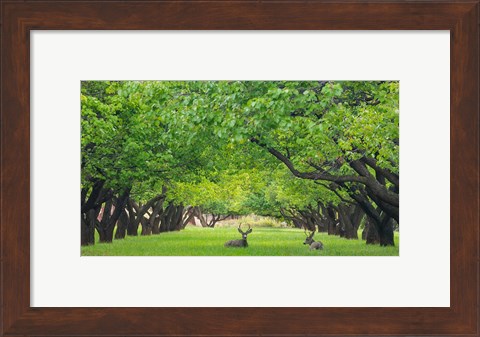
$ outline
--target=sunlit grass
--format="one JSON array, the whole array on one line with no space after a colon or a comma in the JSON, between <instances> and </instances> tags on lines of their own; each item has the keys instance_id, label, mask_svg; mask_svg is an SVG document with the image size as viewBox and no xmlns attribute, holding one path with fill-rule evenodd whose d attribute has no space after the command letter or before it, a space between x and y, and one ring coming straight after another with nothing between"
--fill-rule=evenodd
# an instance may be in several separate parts
<instances>
[{"instance_id":1,"label":"sunlit grass","mask_svg":"<svg viewBox=\"0 0 480 337\"><path fill-rule=\"evenodd\" d=\"M395 232L395 247L381 247L377 245L368 245L362 240L349 240L334 236L330 236L325 233L316 233L315 240L324 242L324 249L320 251L310 250L307 245L302 245L305 237L303 230L288 228L253 228L253 232L248 237L248 248L227 248L223 246L225 242L232 239L241 239L240 235L235 228L230 227L218 228L203 228L188 226L184 231L163 233L158 235L130 237L120 240L115 240L111 243L96 244L92 246L82 247L82 255L113 256L399 256L399 235Z\"/></svg>"}]
</instances>

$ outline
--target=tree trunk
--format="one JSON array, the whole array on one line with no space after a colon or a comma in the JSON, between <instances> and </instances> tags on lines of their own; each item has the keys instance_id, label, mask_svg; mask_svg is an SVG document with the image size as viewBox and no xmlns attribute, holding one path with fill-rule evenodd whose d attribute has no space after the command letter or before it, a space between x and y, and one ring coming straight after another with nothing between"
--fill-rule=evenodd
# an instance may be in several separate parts
<instances>
[{"instance_id":1,"label":"tree trunk","mask_svg":"<svg viewBox=\"0 0 480 337\"><path fill-rule=\"evenodd\" d=\"M165 232L170 231L172 220L174 216L175 211L173 203L169 203L162 215L162 218L160 224L160 232Z\"/></svg>"},{"instance_id":2,"label":"tree trunk","mask_svg":"<svg viewBox=\"0 0 480 337\"><path fill-rule=\"evenodd\" d=\"M194 208L192 207L187 207L186 211L184 213L182 220L182 229L184 229L188 224L192 224L195 225L195 219Z\"/></svg>"},{"instance_id":3,"label":"tree trunk","mask_svg":"<svg viewBox=\"0 0 480 337\"><path fill-rule=\"evenodd\" d=\"M127 227L127 235L132 236L137 236L138 234L138 225L139 225L136 221L136 215L138 211L138 205L130 198L127 203L127 208L129 215L129 221Z\"/></svg>"},{"instance_id":4,"label":"tree trunk","mask_svg":"<svg viewBox=\"0 0 480 337\"><path fill-rule=\"evenodd\" d=\"M81 246L85 246L94 243L89 242L88 239L88 229L87 222L85 218L84 214L81 214Z\"/></svg>"},{"instance_id":5,"label":"tree trunk","mask_svg":"<svg viewBox=\"0 0 480 337\"><path fill-rule=\"evenodd\" d=\"M97 211L94 209L90 209L86 214L82 214L81 221L81 245L85 246L86 245L93 245L95 242L95 224L97 215Z\"/></svg>"},{"instance_id":6,"label":"tree trunk","mask_svg":"<svg viewBox=\"0 0 480 337\"><path fill-rule=\"evenodd\" d=\"M151 235L152 231L152 229L150 226L150 220L144 216L143 216L141 220L140 219L140 224L142 228L141 233L142 236L149 235Z\"/></svg>"},{"instance_id":7,"label":"tree trunk","mask_svg":"<svg viewBox=\"0 0 480 337\"><path fill-rule=\"evenodd\" d=\"M328 235L337 235L336 232L337 232L336 229L336 223L333 221L332 221L328 223L327 232Z\"/></svg>"},{"instance_id":8,"label":"tree trunk","mask_svg":"<svg viewBox=\"0 0 480 337\"><path fill-rule=\"evenodd\" d=\"M365 239L367 244L378 244L380 243L380 239L373 219L369 217L368 216L365 223L365 227L362 233L362 239L364 238Z\"/></svg>"},{"instance_id":9,"label":"tree trunk","mask_svg":"<svg viewBox=\"0 0 480 337\"><path fill-rule=\"evenodd\" d=\"M171 230L175 230L179 231L179 230L183 229L183 224L182 220L183 218L183 214L184 206L183 205L179 205L175 207L175 215L173 219L173 225Z\"/></svg>"},{"instance_id":10,"label":"tree trunk","mask_svg":"<svg viewBox=\"0 0 480 337\"><path fill-rule=\"evenodd\" d=\"M358 229L363 218L365 214L362 209L360 205L356 204L348 204L342 203L338 206L338 210L340 218L340 222L344 233L344 237L348 239L358 239Z\"/></svg>"},{"instance_id":11,"label":"tree trunk","mask_svg":"<svg viewBox=\"0 0 480 337\"><path fill-rule=\"evenodd\" d=\"M358 235L356 230L353 224L352 223L351 218L352 206L348 206L342 203L338 206L338 210L340 218L343 231L343 236L348 239L358 239Z\"/></svg>"},{"instance_id":12,"label":"tree trunk","mask_svg":"<svg viewBox=\"0 0 480 337\"><path fill-rule=\"evenodd\" d=\"M312 232L316 230L316 225L315 221L311 215L310 212L303 210L299 210L298 212L299 216L304 224L304 228Z\"/></svg>"},{"instance_id":13,"label":"tree trunk","mask_svg":"<svg viewBox=\"0 0 480 337\"><path fill-rule=\"evenodd\" d=\"M365 237L366 235L367 244L376 244L380 243L381 246L395 246L394 239L393 224L393 220L387 213L382 213L382 220L378 221L370 217L367 218L366 227L364 231L366 231Z\"/></svg>"},{"instance_id":14,"label":"tree trunk","mask_svg":"<svg viewBox=\"0 0 480 337\"><path fill-rule=\"evenodd\" d=\"M110 199L109 200L105 202L105 204L101 210L100 212L101 216L101 221L97 224L96 228L99 235L99 242L101 243L105 242L111 242L111 240L109 241L108 238L107 228L109 220L111 215L111 210L113 205L113 201L114 200Z\"/></svg>"},{"instance_id":15,"label":"tree trunk","mask_svg":"<svg viewBox=\"0 0 480 337\"><path fill-rule=\"evenodd\" d=\"M208 227L213 228L214 228L217 222L225 220L227 217L228 219L228 215L222 217L222 215L212 213L210 221L208 223Z\"/></svg>"},{"instance_id":16,"label":"tree trunk","mask_svg":"<svg viewBox=\"0 0 480 337\"><path fill-rule=\"evenodd\" d=\"M124 209L121 214L117 222L117 228L115 234L115 239L124 239L126 235L127 225L128 227L129 217L127 211Z\"/></svg>"},{"instance_id":17,"label":"tree trunk","mask_svg":"<svg viewBox=\"0 0 480 337\"><path fill-rule=\"evenodd\" d=\"M201 209L197 206L195 206L193 212L195 217L198 218L202 227L208 227L207 222L203 214L202 213Z\"/></svg>"},{"instance_id":18,"label":"tree trunk","mask_svg":"<svg viewBox=\"0 0 480 337\"><path fill-rule=\"evenodd\" d=\"M315 224L318 229L318 232L327 232L327 222L321 211L322 210L322 206L318 201L315 209L313 206L309 206L308 208L310 212L310 215L314 224Z\"/></svg>"},{"instance_id":19,"label":"tree trunk","mask_svg":"<svg viewBox=\"0 0 480 337\"><path fill-rule=\"evenodd\" d=\"M322 207L322 210L323 216L326 222L327 231L328 235L336 235L336 231L337 223L335 214L335 210L330 206L326 207Z\"/></svg>"},{"instance_id":20,"label":"tree trunk","mask_svg":"<svg viewBox=\"0 0 480 337\"><path fill-rule=\"evenodd\" d=\"M113 234L115 226L121 214L124 210L126 201L127 201L130 192L130 188L128 188L117 198L108 200L105 204L101 221L97 225L97 230L99 234L99 242L113 242ZM112 211L112 207L114 207L113 214Z\"/></svg>"},{"instance_id":21,"label":"tree trunk","mask_svg":"<svg viewBox=\"0 0 480 337\"><path fill-rule=\"evenodd\" d=\"M195 218L195 217L192 211L190 211L190 215L186 224L186 225L190 224L188 225L192 225L195 226L196 225Z\"/></svg>"},{"instance_id":22,"label":"tree trunk","mask_svg":"<svg viewBox=\"0 0 480 337\"><path fill-rule=\"evenodd\" d=\"M394 241L393 224L392 218L388 215L386 214L384 218L378 231L381 246L393 246L395 245Z\"/></svg>"},{"instance_id":23,"label":"tree trunk","mask_svg":"<svg viewBox=\"0 0 480 337\"><path fill-rule=\"evenodd\" d=\"M97 223L96 216L97 216L102 204L107 200L111 199L113 192L112 190L103 188L105 181L101 180L95 180L90 188L81 188L81 245L89 245L95 243L95 231Z\"/></svg>"},{"instance_id":24,"label":"tree trunk","mask_svg":"<svg viewBox=\"0 0 480 337\"><path fill-rule=\"evenodd\" d=\"M380 244L383 246L394 246L393 233L393 227L390 214L388 212L384 212L381 207L375 208L369 200L365 191L361 188L357 188L356 190L349 189L349 193L352 198L357 201L367 215L370 219L370 224L375 226L380 239ZM368 242L368 238L367 236L367 244Z\"/></svg>"},{"instance_id":25,"label":"tree trunk","mask_svg":"<svg viewBox=\"0 0 480 337\"><path fill-rule=\"evenodd\" d=\"M184 208L183 205L174 205L171 201L165 210L162 214L160 224L160 232L164 232L180 230L184 228L183 215Z\"/></svg>"},{"instance_id":26,"label":"tree trunk","mask_svg":"<svg viewBox=\"0 0 480 337\"><path fill-rule=\"evenodd\" d=\"M154 205L152 214L150 217L150 226L152 234L158 234L160 233L159 228L160 218L160 214L163 210L163 203L164 199L161 199Z\"/></svg>"},{"instance_id":27,"label":"tree trunk","mask_svg":"<svg viewBox=\"0 0 480 337\"><path fill-rule=\"evenodd\" d=\"M151 199L144 205L140 207L138 207L136 217L134 222L132 226L132 228L137 228L138 231L138 227L143 220L145 215L151 207L155 205L158 201L165 199L165 195L161 194L163 195L158 195ZM142 225L142 236L145 233L151 232L150 230L145 227L148 227L148 220L147 218L147 223L143 224Z\"/></svg>"},{"instance_id":28,"label":"tree trunk","mask_svg":"<svg viewBox=\"0 0 480 337\"><path fill-rule=\"evenodd\" d=\"M82 200L81 209L81 213L85 214L90 210L98 207L105 200L98 200L101 199L101 195L105 181L101 180L96 180L93 185L89 196L87 201L87 197L88 191L85 187L81 191L81 202Z\"/></svg>"},{"instance_id":29,"label":"tree trunk","mask_svg":"<svg viewBox=\"0 0 480 337\"><path fill-rule=\"evenodd\" d=\"M300 229L302 228L307 229L308 227L307 222L306 224L305 220L296 210L292 209L288 210L280 208L280 212L285 220L290 221L292 222L295 228L299 228ZM288 211L289 214L287 214L287 211Z\"/></svg>"},{"instance_id":30,"label":"tree trunk","mask_svg":"<svg viewBox=\"0 0 480 337\"><path fill-rule=\"evenodd\" d=\"M355 206L354 204L353 212L351 216L351 221L355 231L357 234L357 239L358 237L358 230L363 219L365 215L365 213L360 205L356 204Z\"/></svg>"},{"instance_id":31,"label":"tree trunk","mask_svg":"<svg viewBox=\"0 0 480 337\"><path fill-rule=\"evenodd\" d=\"M154 221L154 223L152 229L152 234L154 234L155 235L160 233L160 226L161 216L157 216Z\"/></svg>"}]
</instances>

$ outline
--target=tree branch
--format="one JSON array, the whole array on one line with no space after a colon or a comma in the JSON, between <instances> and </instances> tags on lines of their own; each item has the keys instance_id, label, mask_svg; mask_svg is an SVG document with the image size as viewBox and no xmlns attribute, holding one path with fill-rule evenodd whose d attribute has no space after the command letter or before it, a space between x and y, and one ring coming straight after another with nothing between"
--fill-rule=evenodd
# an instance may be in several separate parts
<instances>
[{"instance_id":1,"label":"tree branch","mask_svg":"<svg viewBox=\"0 0 480 337\"><path fill-rule=\"evenodd\" d=\"M367 178L360 176L354 176L350 175L344 176L336 176L328 173L315 171L313 172L301 172L296 169L291 160L275 149L267 146L255 138L251 138L250 141L257 144L265 149L279 160L284 163L294 176L305 179L316 180L325 180L339 183L342 182L357 182L367 184Z\"/></svg>"}]
</instances>

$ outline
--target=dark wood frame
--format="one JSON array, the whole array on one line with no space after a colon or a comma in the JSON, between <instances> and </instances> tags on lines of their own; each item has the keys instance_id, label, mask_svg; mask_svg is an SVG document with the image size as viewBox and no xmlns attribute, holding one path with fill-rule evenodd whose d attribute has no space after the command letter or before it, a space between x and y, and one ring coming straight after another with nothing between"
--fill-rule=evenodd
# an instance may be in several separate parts
<instances>
[{"instance_id":1,"label":"dark wood frame","mask_svg":"<svg viewBox=\"0 0 480 337\"><path fill-rule=\"evenodd\" d=\"M245 336L260 335L290 336L297 335L460 335L479 336L479 95L479 2L467 0L462 2L448 1L406 2L347 2L341 3L313 2L227 1L223 2L125 1L3 1L1 35L1 184L0 188L1 260L1 335L43 336L78 335L185 335ZM30 308L30 189L29 32L36 29L113 29L117 30L132 29L215 29L351 30L449 30L451 34L451 208L451 306L447 308Z\"/></svg>"}]
</instances>

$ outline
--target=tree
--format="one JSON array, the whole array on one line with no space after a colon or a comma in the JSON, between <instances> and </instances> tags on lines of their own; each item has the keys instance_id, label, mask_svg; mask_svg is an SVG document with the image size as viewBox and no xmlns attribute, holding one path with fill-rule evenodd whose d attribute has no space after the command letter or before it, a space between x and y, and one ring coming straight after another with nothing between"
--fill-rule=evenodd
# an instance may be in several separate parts
<instances>
[{"instance_id":1,"label":"tree","mask_svg":"<svg viewBox=\"0 0 480 337\"><path fill-rule=\"evenodd\" d=\"M244 93L254 92L242 110L238 111L236 117L245 126L244 133L251 141L267 151L285 165L296 177L316 181L324 181L335 184L333 188L345 190L352 199L356 201L377 227L383 245L393 245L393 232L388 229L391 217L399 223L398 120L398 82L252 82L244 85L240 90ZM239 96L238 85L231 95Z\"/></svg>"},{"instance_id":2,"label":"tree","mask_svg":"<svg viewBox=\"0 0 480 337\"><path fill-rule=\"evenodd\" d=\"M191 95L185 93L183 85L173 82L83 82L81 99L82 107L82 244L93 244L93 227L99 232L101 241L111 242L113 227L126 207L131 222L128 226L128 234L132 235L139 224L148 224L145 214L163 198L157 195L162 186L170 184L175 179L180 179L197 168L205 166L205 159L202 155L192 156L196 149L205 148L205 137L196 137L198 123L186 123L195 114L184 101L185 97L191 98ZM169 203L169 210L164 217L163 228L173 228L167 222L177 218L178 206ZM144 206L136 209L133 197L146 202ZM101 220L96 219L103 209ZM110 214L113 205L116 209ZM176 212L171 211L176 207Z\"/></svg>"}]
</instances>

